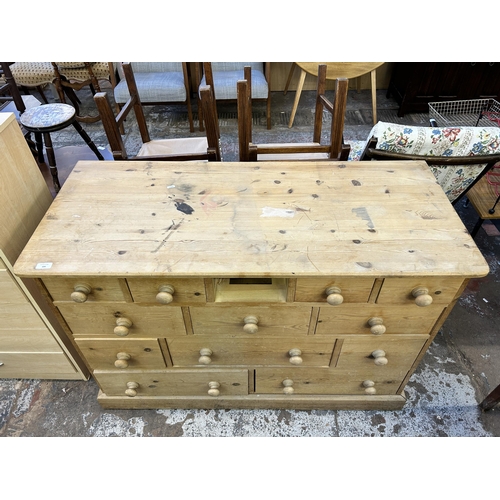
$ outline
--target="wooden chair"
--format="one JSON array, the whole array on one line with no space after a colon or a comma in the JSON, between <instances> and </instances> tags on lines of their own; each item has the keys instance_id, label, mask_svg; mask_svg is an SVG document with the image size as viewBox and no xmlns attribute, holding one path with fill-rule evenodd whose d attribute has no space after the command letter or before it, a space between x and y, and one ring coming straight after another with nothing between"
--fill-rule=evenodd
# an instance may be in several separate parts
<instances>
[{"instance_id":1,"label":"wooden chair","mask_svg":"<svg viewBox=\"0 0 500 500\"><path fill-rule=\"evenodd\" d=\"M248 66L251 68L252 78L254 84L251 90L251 95L253 100L266 100L266 115L267 129L271 129L271 93L270 89L271 67L271 63L253 62L203 62L203 74L199 86L209 85L213 89L216 101L222 100L233 101L237 101L237 83L244 75L244 68ZM200 110L200 130L203 130L203 110Z\"/></svg>"},{"instance_id":2,"label":"wooden chair","mask_svg":"<svg viewBox=\"0 0 500 500\"><path fill-rule=\"evenodd\" d=\"M20 115L26 110L26 107L10 69L10 66L8 62L0 62L0 108L2 108L2 103L13 102Z\"/></svg>"},{"instance_id":3,"label":"wooden chair","mask_svg":"<svg viewBox=\"0 0 500 500\"><path fill-rule=\"evenodd\" d=\"M359 160L422 160L426 162L453 205L462 199L467 193L500 159L500 129L496 127L447 127L447 128L416 126L379 122L371 131Z\"/></svg>"},{"instance_id":4,"label":"wooden chair","mask_svg":"<svg viewBox=\"0 0 500 500\"><path fill-rule=\"evenodd\" d=\"M192 160L221 161L221 155L217 114L214 97L210 87L206 86L200 90L202 106L205 114L206 126L206 136L174 139L151 140L149 134L131 63L124 63L122 67L128 87L129 97L116 117L113 111L107 94L103 92L97 93L94 97L113 156L115 160L168 161L188 161ZM127 154L120 131L126 117L132 109L134 110L143 144L137 155L132 157Z\"/></svg>"},{"instance_id":5,"label":"wooden chair","mask_svg":"<svg viewBox=\"0 0 500 500\"><path fill-rule=\"evenodd\" d=\"M191 93L187 62L130 62L134 73L137 88L142 105L186 104L190 131L194 133L194 126L192 112L190 93ZM130 96L125 76L122 67L122 63L116 63L117 67L117 75L120 80L116 85L114 89L114 98L119 107L123 106L127 101Z\"/></svg>"},{"instance_id":6,"label":"wooden chair","mask_svg":"<svg viewBox=\"0 0 500 500\"><path fill-rule=\"evenodd\" d=\"M333 103L325 97L326 79L326 65L319 65L318 76L313 142L309 143L270 144L256 144L252 142L251 80L251 74L248 67L245 68L245 80L239 81L237 85L238 91L238 121L239 155L240 161L283 160L346 160L349 153L349 148L343 145L343 131L348 91L348 80L344 78L336 79L335 93ZM323 112L325 109L332 114L332 119L329 144L321 145L321 139Z\"/></svg>"}]
</instances>

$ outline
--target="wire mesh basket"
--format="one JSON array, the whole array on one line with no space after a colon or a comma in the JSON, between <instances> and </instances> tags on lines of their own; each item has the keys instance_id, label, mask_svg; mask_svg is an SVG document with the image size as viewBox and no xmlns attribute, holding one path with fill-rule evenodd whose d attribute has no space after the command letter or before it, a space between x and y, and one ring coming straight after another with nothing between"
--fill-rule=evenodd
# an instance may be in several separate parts
<instances>
[{"instance_id":1,"label":"wire mesh basket","mask_svg":"<svg viewBox=\"0 0 500 500\"><path fill-rule=\"evenodd\" d=\"M433 102L429 102L429 113L430 119L434 119L439 127L456 126L495 126L500 127L500 103L492 99L478 99L474 100L465 100L455 101Z\"/></svg>"}]
</instances>

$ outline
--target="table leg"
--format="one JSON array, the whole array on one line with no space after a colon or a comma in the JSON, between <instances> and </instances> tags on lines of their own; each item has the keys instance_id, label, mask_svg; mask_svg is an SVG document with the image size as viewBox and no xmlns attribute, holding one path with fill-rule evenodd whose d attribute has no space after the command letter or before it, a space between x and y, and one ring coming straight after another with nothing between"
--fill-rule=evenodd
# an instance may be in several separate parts
<instances>
[{"instance_id":1,"label":"table leg","mask_svg":"<svg viewBox=\"0 0 500 500\"><path fill-rule=\"evenodd\" d=\"M304 83L307 73L303 70L301 70L301 72L297 88L294 102L288 128L291 128L293 124L300 97Z\"/></svg>"},{"instance_id":2,"label":"table leg","mask_svg":"<svg viewBox=\"0 0 500 500\"><path fill-rule=\"evenodd\" d=\"M286 85L285 83L284 95L286 95L290 83L297 63L293 62L292 63L287 80Z\"/></svg>"},{"instance_id":3,"label":"table leg","mask_svg":"<svg viewBox=\"0 0 500 500\"><path fill-rule=\"evenodd\" d=\"M91 139L85 131L77 121L73 121L73 125L79 134L84 140L86 143L96 155L99 160L103 161L105 159L104 158Z\"/></svg>"},{"instance_id":4,"label":"table leg","mask_svg":"<svg viewBox=\"0 0 500 500\"><path fill-rule=\"evenodd\" d=\"M375 69L371 71L371 79L372 101L372 106L373 124L375 125L377 122L377 109L376 88L376 71Z\"/></svg>"}]
</instances>

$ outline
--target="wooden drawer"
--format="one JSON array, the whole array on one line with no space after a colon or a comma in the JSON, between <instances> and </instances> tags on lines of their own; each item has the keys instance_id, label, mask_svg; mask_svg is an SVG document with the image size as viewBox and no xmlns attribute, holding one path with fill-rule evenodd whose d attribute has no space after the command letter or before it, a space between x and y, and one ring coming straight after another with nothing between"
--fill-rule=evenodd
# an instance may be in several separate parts
<instances>
[{"instance_id":1,"label":"wooden drawer","mask_svg":"<svg viewBox=\"0 0 500 500\"><path fill-rule=\"evenodd\" d=\"M192 325L194 334L233 335L254 335L274 336L307 335L309 328L312 309L308 307L251 306L239 307L209 306L205 307L191 307L190 312Z\"/></svg>"},{"instance_id":2,"label":"wooden drawer","mask_svg":"<svg viewBox=\"0 0 500 500\"><path fill-rule=\"evenodd\" d=\"M416 297L411 293L415 290L424 288L428 291L422 295L429 295L432 299L432 304L449 304L454 298L462 285L463 281L463 277L403 277L399 278L386 278L378 295L376 302L379 304L416 304Z\"/></svg>"},{"instance_id":3,"label":"wooden drawer","mask_svg":"<svg viewBox=\"0 0 500 500\"><path fill-rule=\"evenodd\" d=\"M122 302L130 299L125 280L116 278L103 277L89 278L91 277L75 278L60 278L48 277L43 279L44 284L54 301L77 302L90 302L111 301ZM90 291L87 293L85 286ZM75 287L77 295L71 295L75 293Z\"/></svg>"},{"instance_id":4,"label":"wooden drawer","mask_svg":"<svg viewBox=\"0 0 500 500\"><path fill-rule=\"evenodd\" d=\"M425 335L409 335L403 337L399 335L385 335L378 337L371 335L365 336L351 336L337 339L336 352L340 351L339 356L331 366L337 370L344 370L354 373L362 374L369 378L381 372L395 376L399 374L403 375L407 373L420 353L422 348L429 337Z\"/></svg>"},{"instance_id":5,"label":"wooden drawer","mask_svg":"<svg viewBox=\"0 0 500 500\"><path fill-rule=\"evenodd\" d=\"M321 369L310 369L299 367L295 369L289 368L256 368L255 391L259 394L278 394L293 397L293 395L349 395L353 396L386 395L398 394L402 378L392 378L382 373L370 379L364 378L359 374L341 370ZM365 380L368 387L364 385Z\"/></svg>"},{"instance_id":6,"label":"wooden drawer","mask_svg":"<svg viewBox=\"0 0 500 500\"><path fill-rule=\"evenodd\" d=\"M401 305L357 304L343 304L337 307L321 307L316 328L316 334L327 335L352 334L372 334L376 335L387 334L429 334L432 328L444 309L443 304L433 304L427 307L417 307L413 304Z\"/></svg>"},{"instance_id":7,"label":"wooden drawer","mask_svg":"<svg viewBox=\"0 0 500 500\"><path fill-rule=\"evenodd\" d=\"M8 329L0 328L0 350L8 352L52 352L61 350L60 346L47 328L41 329L28 328L28 329L21 328L17 329L12 328Z\"/></svg>"},{"instance_id":8,"label":"wooden drawer","mask_svg":"<svg viewBox=\"0 0 500 500\"><path fill-rule=\"evenodd\" d=\"M240 369L215 370L211 369L194 370L180 369L172 369L167 371L161 371L145 372L133 371L125 373L94 372L97 381L103 392L110 396L122 396L126 395L132 398L136 396L208 396L217 397L217 390L219 396L248 395L248 370ZM207 393L211 388L208 384L212 385L212 393Z\"/></svg>"},{"instance_id":9,"label":"wooden drawer","mask_svg":"<svg viewBox=\"0 0 500 500\"><path fill-rule=\"evenodd\" d=\"M115 339L77 338L76 342L89 364L93 370L130 370L137 369L146 370L167 368L158 341L151 339Z\"/></svg>"},{"instance_id":10,"label":"wooden drawer","mask_svg":"<svg viewBox=\"0 0 500 500\"><path fill-rule=\"evenodd\" d=\"M295 366L299 364L306 366L329 366L332 356L334 341L327 338L263 338L256 337L248 338L229 338L201 336L193 338L173 338L167 340L170 353L174 366L233 365L270 365Z\"/></svg>"},{"instance_id":11,"label":"wooden drawer","mask_svg":"<svg viewBox=\"0 0 500 500\"><path fill-rule=\"evenodd\" d=\"M71 364L66 356L62 351L58 352L35 352L0 352L0 378L59 378L63 379L70 378L81 379L81 376Z\"/></svg>"},{"instance_id":12,"label":"wooden drawer","mask_svg":"<svg viewBox=\"0 0 500 500\"><path fill-rule=\"evenodd\" d=\"M299 302L327 302L327 295L326 291L332 287L336 287L341 290L338 293L342 296L344 303L360 303L367 302L370 296L374 283L374 278L355 278L345 277L333 278L301 278L297 279L295 295L294 301Z\"/></svg>"},{"instance_id":13,"label":"wooden drawer","mask_svg":"<svg viewBox=\"0 0 500 500\"><path fill-rule=\"evenodd\" d=\"M131 303L120 303L105 302L101 303L87 303L83 304L61 303L56 304L70 327L74 335L103 335L109 337L117 336L130 338L139 337L162 337L186 334L181 307L169 308L159 305L144 306Z\"/></svg>"},{"instance_id":14,"label":"wooden drawer","mask_svg":"<svg viewBox=\"0 0 500 500\"><path fill-rule=\"evenodd\" d=\"M204 281L202 278L184 279L166 277L164 278L127 278L127 282L134 301L141 303L157 303L161 301L162 297L157 297L160 291L161 287L170 286L173 288L173 292L162 292L170 294L172 298L171 305L179 304L202 303L206 302L206 297Z\"/></svg>"}]
</instances>

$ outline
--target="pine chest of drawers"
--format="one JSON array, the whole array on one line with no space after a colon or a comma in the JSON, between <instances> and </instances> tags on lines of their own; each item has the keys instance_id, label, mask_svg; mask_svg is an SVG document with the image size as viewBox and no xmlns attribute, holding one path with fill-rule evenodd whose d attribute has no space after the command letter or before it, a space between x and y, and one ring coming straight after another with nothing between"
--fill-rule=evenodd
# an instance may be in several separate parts
<instances>
[{"instance_id":1,"label":"pine chest of drawers","mask_svg":"<svg viewBox=\"0 0 500 500\"><path fill-rule=\"evenodd\" d=\"M216 408L399 409L405 404L404 387L470 278L486 276L489 267L424 162L352 162L167 163L129 162L79 162L16 263L15 270L20 276L36 278L100 386L99 403L106 408Z\"/></svg>"}]
</instances>

